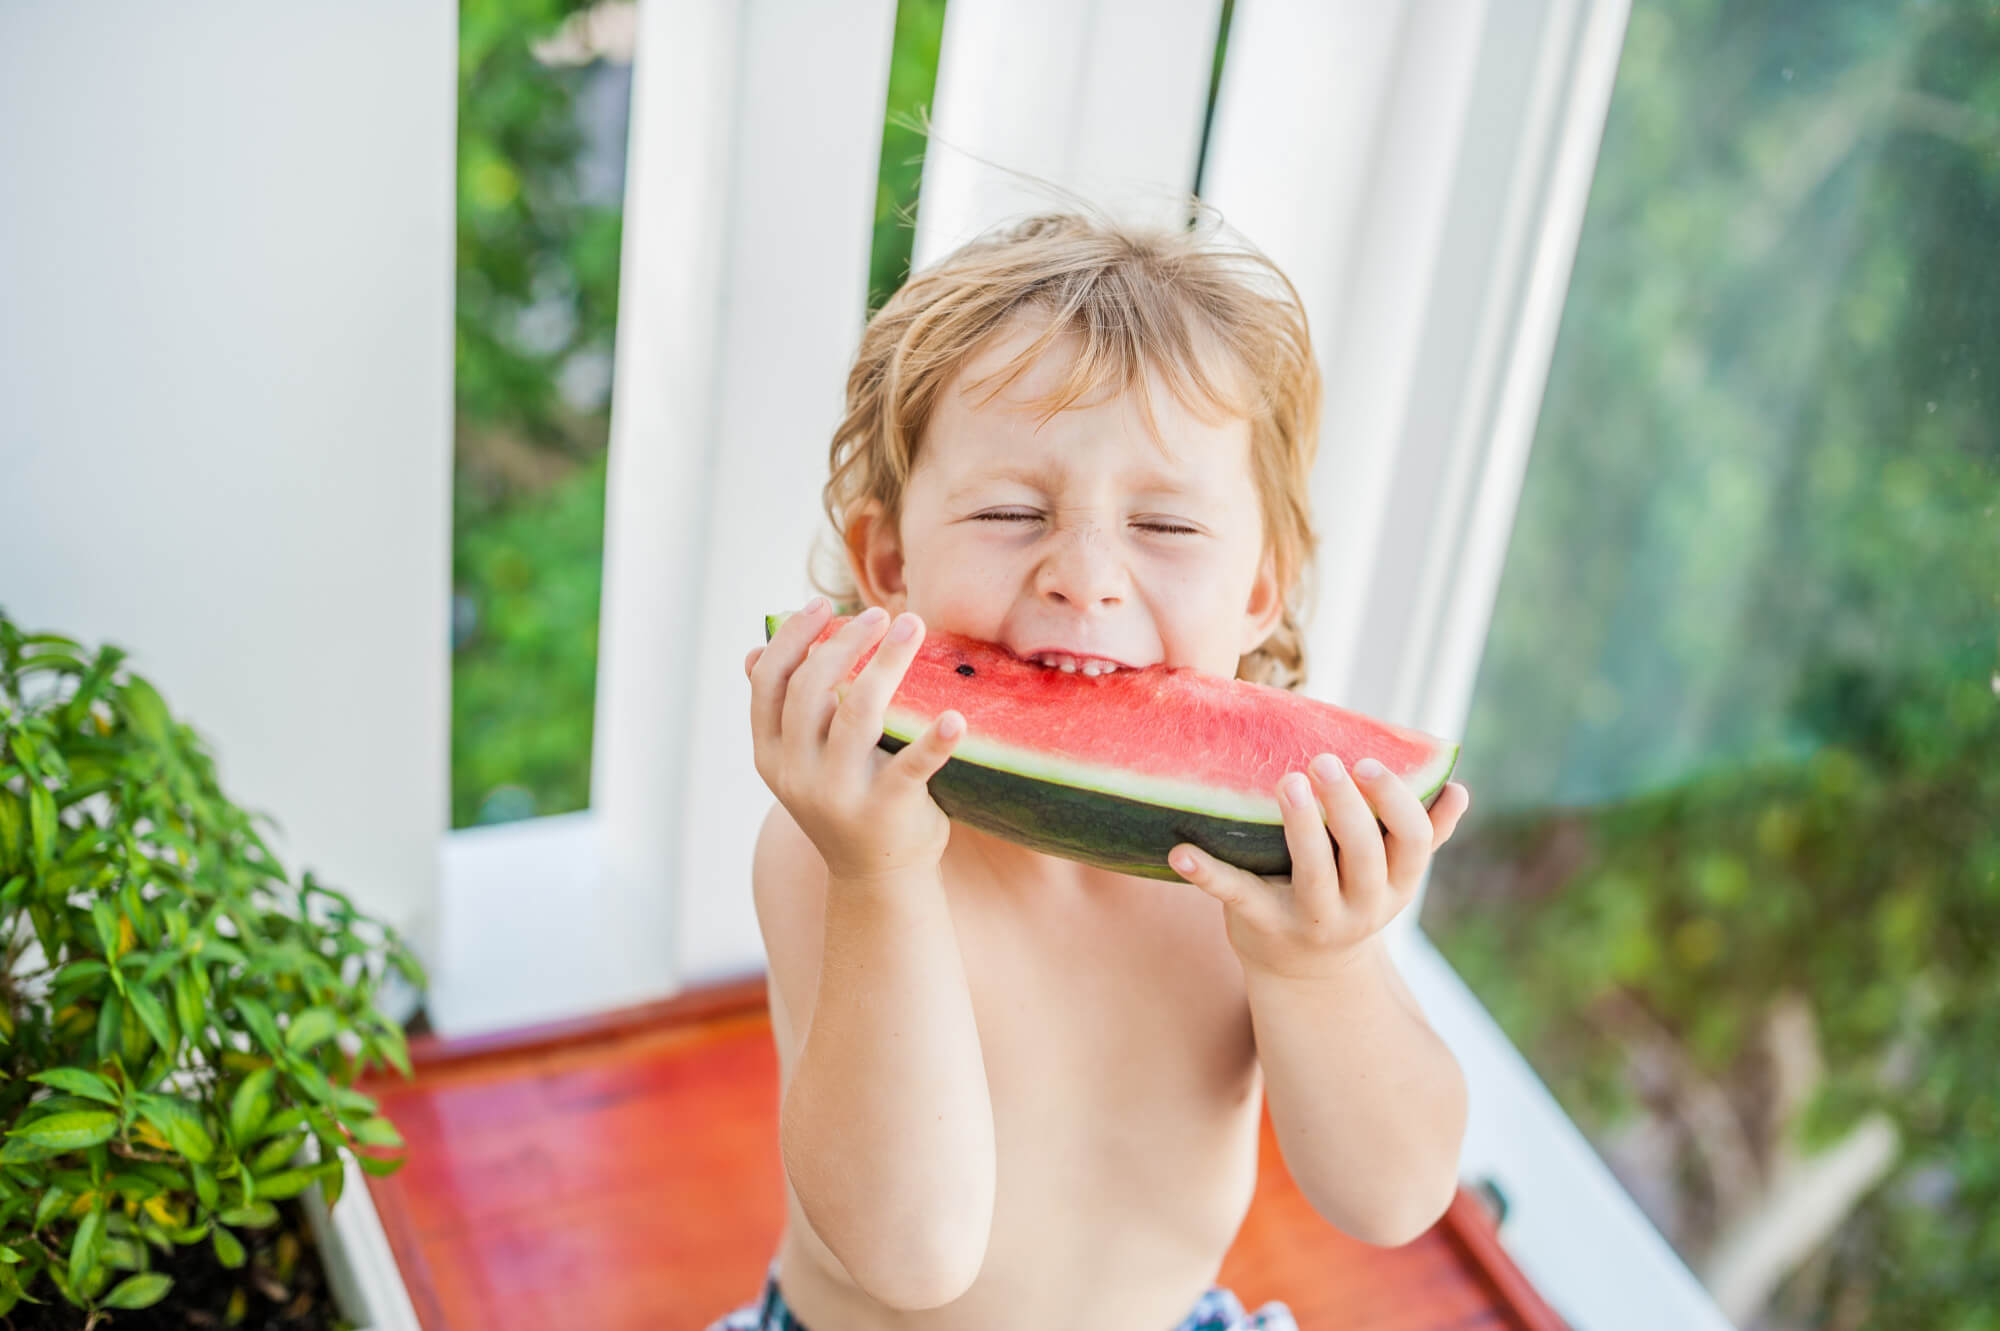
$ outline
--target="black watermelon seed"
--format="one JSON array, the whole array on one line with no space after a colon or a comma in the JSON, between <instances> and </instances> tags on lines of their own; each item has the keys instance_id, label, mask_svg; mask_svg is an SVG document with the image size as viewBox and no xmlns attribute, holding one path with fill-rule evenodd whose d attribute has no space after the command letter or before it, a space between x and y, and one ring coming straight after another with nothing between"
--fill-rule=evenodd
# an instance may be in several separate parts
<instances>
[{"instance_id":1,"label":"black watermelon seed","mask_svg":"<svg viewBox=\"0 0 2000 1331\"><path fill-rule=\"evenodd\" d=\"M957 673L964 676L971 676L975 674L975 669L970 663L962 663L956 667Z\"/></svg>"}]
</instances>

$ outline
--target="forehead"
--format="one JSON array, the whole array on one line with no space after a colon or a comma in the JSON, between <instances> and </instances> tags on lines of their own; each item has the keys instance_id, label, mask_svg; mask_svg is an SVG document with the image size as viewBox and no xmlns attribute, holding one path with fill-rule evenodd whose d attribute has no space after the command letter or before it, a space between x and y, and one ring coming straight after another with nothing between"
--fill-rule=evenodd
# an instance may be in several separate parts
<instances>
[{"instance_id":1,"label":"forehead","mask_svg":"<svg viewBox=\"0 0 2000 1331\"><path fill-rule=\"evenodd\" d=\"M1054 486L1088 462L1109 467L1124 481L1151 490L1188 493L1228 485L1246 470L1250 422L1204 403L1198 411L1187 405L1150 362L1143 363L1140 378L1127 388L1116 373L1059 412L1049 413L1084 344L1074 332L1058 336L1003 388L998 376L1047 327L1042 317L1018 315L964 363L941 395L925 435L918 465L930 460L958 491L996 480L1017 480L1030 485ZM1207 364L1228 391L1235 390L1234 371L1209 343Z\"/></svg>"}]
</instances>

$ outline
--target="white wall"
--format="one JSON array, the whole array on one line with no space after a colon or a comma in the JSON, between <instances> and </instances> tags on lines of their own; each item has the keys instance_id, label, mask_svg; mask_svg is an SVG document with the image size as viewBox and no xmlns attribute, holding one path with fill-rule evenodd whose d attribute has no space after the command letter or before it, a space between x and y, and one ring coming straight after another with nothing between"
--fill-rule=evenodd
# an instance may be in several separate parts
<instances>
[{"instance_id":1,"label":"white wall","mask_svg":"<svg viewBox=\"0 0 2000 1331\"><path fill-rule=\"evenodd\" d=\"M429 955L440 839L447 826L448 640L456 12L450 0L349 0L277 5L11 2L0 12L0 300L0 604L22 625L118 644L213 747L225 791L281 823L279 850L295 877L306 866L405 928Z\"/></svg>"}]
</instances>

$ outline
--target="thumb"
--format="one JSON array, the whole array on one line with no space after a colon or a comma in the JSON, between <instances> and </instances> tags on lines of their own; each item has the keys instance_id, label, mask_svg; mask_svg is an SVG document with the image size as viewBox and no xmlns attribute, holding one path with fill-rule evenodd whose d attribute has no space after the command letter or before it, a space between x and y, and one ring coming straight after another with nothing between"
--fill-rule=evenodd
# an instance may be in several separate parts
<instances>
[{"instance_id":1,"label":"thumb","mask_svg":"<svg viewBox=\"0 0 2000 1331\"><path fill-rule=\"evenodd\" d=\"M967 730L963 715L955 710L947 710L939 715L917 740L907 745L895 755L888 769L902 779L917 785L925 784L949 759L958 741Z\"/></svg>"}]
</instances>

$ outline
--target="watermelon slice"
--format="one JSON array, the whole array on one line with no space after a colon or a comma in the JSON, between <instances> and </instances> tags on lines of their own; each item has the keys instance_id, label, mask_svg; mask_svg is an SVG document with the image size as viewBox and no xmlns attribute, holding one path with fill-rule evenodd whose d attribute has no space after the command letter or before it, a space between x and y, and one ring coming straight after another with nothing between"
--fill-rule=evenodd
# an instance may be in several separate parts
<instances>
[{"instance_id":1,"label":"watermelon slice","mask_svg":"<svg viewBox=\"0 0 2000 1331\"><path fill-rule=\"evenodd\" d=\"M880 747L893 752L919 737L945 709L960 711L968 724L951 757L928 783L934 799L950 818L1045 853L1139 876L1182 882L1166 860L1171 847L1184 841L1256 874L1288 875L1292 866L1275 785L1325 751L1349 764L1371 755L1400 777L1428 808L1442 791L1460 752L1457 743L1374 719L1291 691L1182 667L1157 666L1096 676L1071 674L1020 659L999 645L929 628L887 709ZM838 615L814 641L826 640L852 618ZM790 612L765 617L767 640ZM850 680L874 655L871 647L855 663Z\"/></svg>"}]
</instances>

